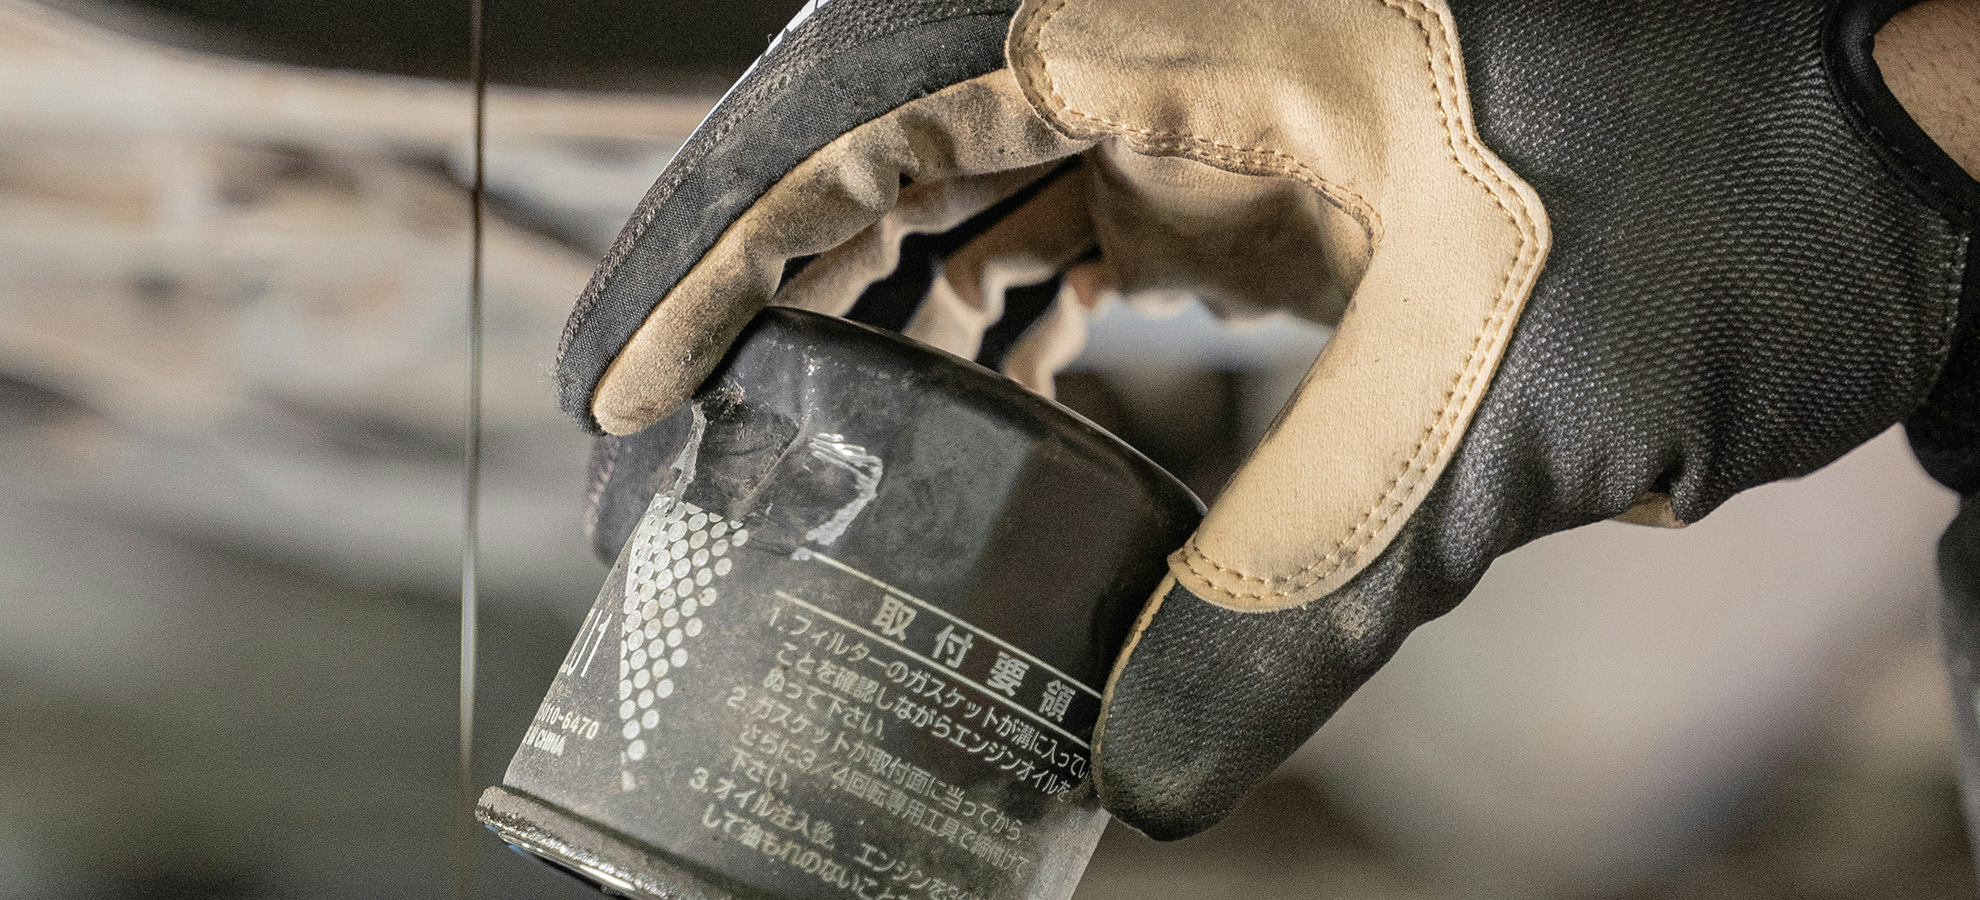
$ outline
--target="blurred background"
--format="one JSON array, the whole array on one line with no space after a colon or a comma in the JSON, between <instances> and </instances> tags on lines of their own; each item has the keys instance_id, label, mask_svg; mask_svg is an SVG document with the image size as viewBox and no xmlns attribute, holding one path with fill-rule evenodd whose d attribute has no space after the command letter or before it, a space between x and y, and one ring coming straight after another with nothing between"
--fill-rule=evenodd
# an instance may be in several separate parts
<instances>
[{"instance_id":1,"label":"blurred background","mask_svg":"<svg viewBox=\"0 0 1980 900\"><path fill-rule=\"evenodd\" d=\"M469 161L465 0L60 0L0 0L0 898L438 897L447 891L455 768L455 664ZM1118 827L1107 835L1078 896L1101 898L1968 898L1978 895L1955 797L1948 701L1938 662L1931 544L1955 507L1890 433L1812 477L1743 494L1706 522L1677 532L1604 524L1544 540L1504 559L1460 610L1424 628L1315 741L1227 823L1192 841L1160 846ZM577 523L586 439L555 410L547 369L568 306L620 224L701 115L798 6L795 0L499 0L491 5L489 308L479 777L496 781L603 578ZM1161 322L1117 310L1102 320L1059 396L1213 496L1328 336L1287 320L1229 334L1194 307ZM481 897L583 897L587 890L476 835Z\"/></svg>"}]
</instances>

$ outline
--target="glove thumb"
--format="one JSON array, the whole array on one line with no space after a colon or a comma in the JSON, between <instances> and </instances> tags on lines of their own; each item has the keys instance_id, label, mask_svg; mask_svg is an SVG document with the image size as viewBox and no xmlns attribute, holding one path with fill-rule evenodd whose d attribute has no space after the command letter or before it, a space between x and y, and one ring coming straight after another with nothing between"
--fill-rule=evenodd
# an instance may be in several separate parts
<instances>
[{"instance_id":1,"label":"glove thumb","mask_svg":"<svg viewBox=\"0 0 1980 900\"><path fill-rule=\"evenodd\" d=\"M1095 782L1103 804L1122 821L1161 841L1191 836L1220 821L1248 792L1304 743L1393 654L1411 629L1453 608L1483 575L1490 553L1467 553L1440 558L1429 552L1444 518L1446 490L1439 486L1382 554L1341 588L1301 606L1270 611L1245 611L1205 600L1170 576L1142 613L1109 680L1094 745Z\"/></svg>"}]
</instances>

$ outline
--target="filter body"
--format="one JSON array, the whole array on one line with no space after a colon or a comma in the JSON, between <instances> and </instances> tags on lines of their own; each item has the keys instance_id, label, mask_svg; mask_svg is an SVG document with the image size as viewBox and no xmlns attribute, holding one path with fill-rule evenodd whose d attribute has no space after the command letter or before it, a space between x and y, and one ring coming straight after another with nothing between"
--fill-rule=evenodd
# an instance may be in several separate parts
<instances>
[{"instance_id":1,"label":"filter body","mask_svg":"<svg viewBox=\"0 0 1980 900\"><path fill-rule=\"evenodd\" d=\"M1202 512L1197 499L1165 472L1096 427L990 371L889 334L827 317L774 308L757 319L687 409L651 433L653 493L502 782L483 796L479 815L510 843L628 896L991 900L1068 897L1106 820L1093 798L1087 756L1107 672L1142 604Z\"/></svg>"}]
</instances>

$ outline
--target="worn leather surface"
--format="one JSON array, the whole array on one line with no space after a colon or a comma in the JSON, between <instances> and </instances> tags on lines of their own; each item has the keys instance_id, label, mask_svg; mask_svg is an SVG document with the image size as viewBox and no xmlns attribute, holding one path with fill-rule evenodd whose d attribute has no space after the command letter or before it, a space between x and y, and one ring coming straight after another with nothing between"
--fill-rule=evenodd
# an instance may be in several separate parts
<instances>
[{"instance_id":1,"label":"worn leather surface","mask_svg":"<svg viewBox=\"0 0 1980 900\"><path fill-rule=\"evenodd\" d=\"M1000 70L946 87L854 129L808 157L742 213L684 276L670 287L606 369L590 402L591 413L605 431L624 435L648 427L677 408L715 365L746 322L778 293L786 261L848 244L872 246L879 242L856 240L864 234L902 233L901 212L954 224L1006 197L1025 182L1010 183L1007 173L1032 171L1034 178L1055 160L1077 153L1084 146L1053 131L1029 114L1009 72ZM864 284L811 275L828 271L879 276L879 266L852 267L855 255L827 256L805 269L789 286L795 292L784 303L821 312L844 313L855 303Z\"/></svg>"},{"instance_id":2,"label":"worn leather surface","mask_svg":"<svg viewBox=\"0 0 1980 900\"><path fill-rule=\"evenodd\" d=\"M1022 6L1010 37L1010 60L1035 108L1068 134L1190 164L1302 185L1350 217L1362 233L1323 236L1369 249L1338 330L1305 381L1193 538L1171 558L1174 577L1195 595L1237 610L1285 609L1316 599L1347 581L1388 543L1445 468L1490 380L1548 249L1550 231L1539 197L1477 139L1453 22L1441 4L1409 0L1309 0L1299 3L1204 4L1193 0L1044 0ZM1216 197L1202 184L1190 197Z\"/></svg>"}]
</instances>

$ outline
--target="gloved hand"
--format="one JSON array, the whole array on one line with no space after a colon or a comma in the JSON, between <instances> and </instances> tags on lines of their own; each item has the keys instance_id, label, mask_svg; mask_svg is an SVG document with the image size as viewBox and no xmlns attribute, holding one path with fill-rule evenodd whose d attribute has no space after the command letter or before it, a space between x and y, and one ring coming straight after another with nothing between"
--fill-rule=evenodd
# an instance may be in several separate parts
<instances>
[{"instance_id":1,"label":"gloved hand","mask_svg":"<svg viewBox=\"0 0 1980 900\"><path fill-rule=\"evenodd\" d=\"M678 407L753 313L769 302L893 319L910 334L971 357L993 344L1007 371L1039 388L1079 348L1082 313L1112 298L1200 297L1227 316L1284 308L1339 327L1311 374L1172 565L1114 673L1095 749L1099 796L1118 817L1158 838L1205 829L1311 734L1418 626L1461 600L1496 556L1547 533L1615 516L1658 524L1692 523L1744 488L1814 470L1904 418L1932 474L1967 492L1980 486L1980 261L1973 238L1980 188L1906 117L1870 64L1871 35L1894 4L1808 0L1684 0L1660 4L1444 0L833 0L813 4L733 90L668 167L579 302L560 348L559 385L568 411L608 433L634 433ZM1007 305L1042 311L1026 331L999 320Z\"/></svg>"}]
</instances>

